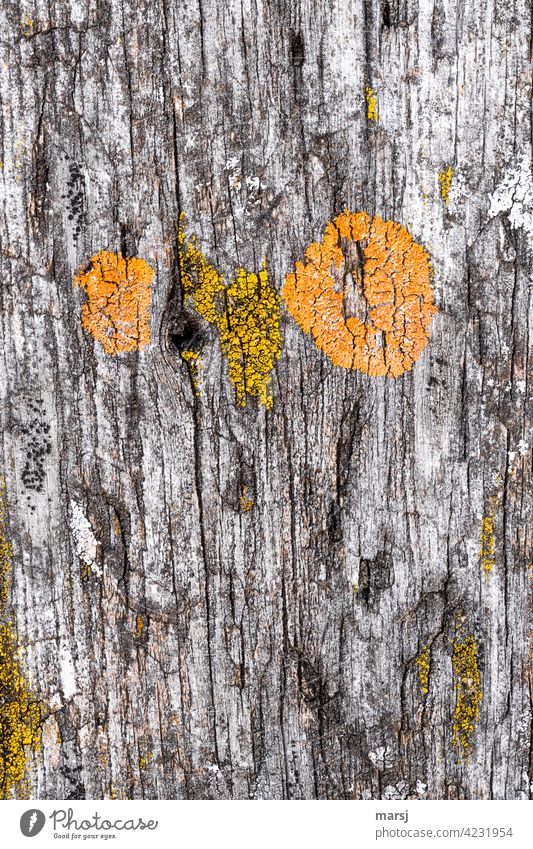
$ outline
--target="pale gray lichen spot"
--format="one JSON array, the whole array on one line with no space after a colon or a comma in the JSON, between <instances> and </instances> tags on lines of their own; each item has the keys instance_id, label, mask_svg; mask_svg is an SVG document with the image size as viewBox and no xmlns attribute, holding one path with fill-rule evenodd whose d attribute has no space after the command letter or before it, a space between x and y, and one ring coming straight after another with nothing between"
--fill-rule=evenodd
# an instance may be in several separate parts
<instances>
[{"instance_id":1,"label":"pale gray lichen spot","mask_svg":"<svg viewBox=\"0 0 533 849\"><path fill-rule=\"evenodd\" d=\"M99 543L93 532L92 527L83 510L80 504L75 501L71 501L71 514L70 529L73 536L76 553L82 563L91 569L97 576L102 577L103 572L97 561L97 552Z\"/></svg>"}]
</instances>

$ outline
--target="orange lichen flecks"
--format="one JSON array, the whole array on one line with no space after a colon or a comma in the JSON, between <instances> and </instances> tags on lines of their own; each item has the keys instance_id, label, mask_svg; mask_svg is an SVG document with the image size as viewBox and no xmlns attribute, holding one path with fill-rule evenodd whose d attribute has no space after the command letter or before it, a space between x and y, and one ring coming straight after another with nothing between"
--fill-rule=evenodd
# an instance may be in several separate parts
<instances>
[{"instance_id":1,"label":"orange lichen flecks","mask_svg":"<svg viewBox=\"0 0 533 849\"><path fill-rule=\"evenodd\" d=\"M90 268L75 277L74 283L82 288L87 295L88 300L82 307L82 324L95 340L101 342L107 354L116 354L142 348L150 342L149 318L150 314L151 288L154 272L148 263L138 258L125 258L121 255L106 251L102 251L90 258Z\"/></svg>"},{"instance_id":2,"label":"orange lichen flecks","mask_svg":"<svg viewBox=\"0 0 533 849\"><path fill-rule=\"evenodd\" d=\"M345 211L327 225L322 242L314 242L306 250L307 263L297 262L295 273L288 273L282 294L290 312L302 329L312 335L319 349L328 355L334 365L360 370L374 376L399 376L411 369L428 342L430 325L436 311L431 288L431 268L428 255L424 248L413 240L406 228L392 221L384 221L377 215L372 218L364 212L357 213Z\"/></svg>"}]
</instances>

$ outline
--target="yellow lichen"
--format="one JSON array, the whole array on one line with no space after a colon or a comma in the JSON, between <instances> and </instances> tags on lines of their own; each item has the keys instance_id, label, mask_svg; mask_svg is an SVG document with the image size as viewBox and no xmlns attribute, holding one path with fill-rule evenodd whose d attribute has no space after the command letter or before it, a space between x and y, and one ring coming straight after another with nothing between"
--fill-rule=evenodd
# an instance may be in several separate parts
<instances>
[{"instance_id":1,"label":"yellow lichen","mask_svg":"<svg viewBox=\"0 0 533 849\"><path fill-rule=\"evenodd\" d=\"M87 582L91 578L92 574L92 570L89 564L84 562L80 562L80 568L81 578L83 582Z\"/></svg>"},{"instance_id":2,"label":"yellow lichen","mask_svg":"<svg viewBox=\"0 0 533 849\"><path fill-rule=\"evenodd\" d=\"M446 206L448 206L449 198L453 177L453 167L448 166L438 173L438 178L441 196Z\"/></svg>"},{"instance_id":3,"label":"yellow lichen","mask_svg":"<svg viewBox=\"0 0 533 849\"><path fill-rule=\"evenodd\" d=\"M431 664L430 663L430 651L428 646L425 646L416 659L416 664L418 668L418 675L421 692L426 696L429 691L429 676Z\"/></svg>"},{"instance_id":4,"label":"yellow lichen","mask_svg":"<svg viewBox=\"0 0 533 849\"><path fill-rule=\"evenodd\" d=\"M260 272L249 272L243 268L237 269L233 282L227 286L222 275L210 264L201 251L195 236L185 237L183 217L178 232L181 279L185 296L203 318L216 327L220 335L221 347L227 359L230 380L236 391L236 403L245 407L247 396L254 397L267 408L272 407L272 398L270 390L271 374L282 347L280 325L281 300L274 288L270 285L265 261Z\"/></svg>"},{"instance_id":5,"label":"yellow lichen","mask_svg":"<svg viewBox=\"0 0 533 849\"><path fill-rule=\"evenodd\" d=\"M201 358L197 351L189 350L184 350L180 352L182 358L189 366L192 384L195 396L199 396L199 381Z\"/></svg>"},{"instance_id":6,"label":"yellow lichen","mask_svg":"<svg viewBox=\"0 0 533 849\"><path fill-rule=\"evenodd\" d=\"M7 604L11 578L12 556L12 545L8 538L7 523L7 508L6 487L4 479L0 479L0 609L4 609Z\"/></svg>"},{"instance_id":7,"label":"yellow lichen","mask_svg":"<svg viewBox=\"0 0 533 849\"><path fill-rule=\"evenodd\" d=\"M16 797L27 798L29 794L29 782L27 776L27 762L30 751L39 751L41 744L42 706L30 693L22 668L20 653L13 617L8 605L12 565L12 548L7 536L7 503L5 482L1 480L0 485L0 800Z\"/></svg>"},{"instance_id":8,"label":"yellow lichen","mask_svg":"<svg viewBox=\"0 0 533 849\"><path fill-rule=\"evenodd\" d=\"M95 340L101 342L107 354L116 354L142 348L150 342L149 317L150 313L151 287L154 271L144 260L137 258L128 258L106 251L102 251L90 258L90 268L74 278L74 283L82 288L87 295L88 301L82 307L82 324Z\"/></svg>"},{"instance_id":9,"label":"yellow lichen","mask_svg":"<svg viewBox=\"0 0 533 849\"><path fill-rule=\"evenodd\" d=\"M153 758L153 753L149 752L145 755L140 756L139 761L139 769L144 770L148 767L151 762Z\"/></svg>"},{"instance_id":10,"label":"yellow lichen","mask_svg":"<svg viewBox=\"0 0 533 849\"><path fill-rule=\"evenodd\" d=\"M115 514L113 520L113 530L116 537L120 539L122 536L122 529L121 525L120 520L117 514Z\"/></svg>"},{"instance_id":11,"label":"yellow lichen","mask_svg":"<svg viewBox=\"0 0 533 849\"><path fill-rule=\"evenodd\" d=\"M367 84L365 87L365 96L367 112L367 119L370 121L377 122L378 118L377 103L375 93L372 87Z\"/></svg>"},{"instance_id":12,"label":"yellow lichen","mask_svg":"<svg viewBox=\"0 0 533 849\"><path fill-rule=\"evenodd\" d=\"M496 523L495 508L497 504L497 498L493 495L488 501L488 507L487 514L483 517L481 525L479 557L483 570L488 574L492 573L495 563L495 543L496 539L495 534Z\"/></svg>"},{"instance_id":13,"label":"yellow lichen","mask_svg":"<svg viewBox=\"0 0 533 849\"><path fill-rule=\"evenodd\" d=\"M39 751L41 743L41 734L42 712L41 705L30 695L21 665L16 634L9 623L1 623L0 629L0 799L10 799L16 794L26 799L29 789L29 783L27 779L27 763L29 750Z\"/></svg>"},{"instance_id":14,"label":"yellow lichen","mask_svg":"<svg viewBox=\"0 0 533 849\"><path fill-rule=\"evenodd\" d=\"M145 626L145 617L141 614L137 614L136 619L135 630L135 634L136 638L140 639L142 637Z\"/></svg>"},{"instance_id":15,"label":"yellow lichen","mask_svg":"<svg viewBox=\"0 0 533 849\"><path fill-rule=\"evenodd\" d=\"M314 242L306 250L307 263L297 262L295 273L287 274L282 293L290 313L305 333L311 333L319 349L326 353L334 365L360 370L370 375L396 377L411 369L428 342L431 322L436 312L431 287L431 268L428 255L422 246L415 242L405 227L392 221L384 221L377 215L372 218L364 212L357 213L346 210L326 226L322 242Z\"/></svg>"},{"instance_id":16,"label":"yellow lichen","mask_svg":"<svg viewBox=\"0 0 533 849\"><path fill-rule=\"evenodd\" d=\"M121 796L119 790L116 786L112 785L109 792L109 800L122 800L126 797Z\"/></svg>"},{"instance_id":17,"label":"yellow lichen","mask_svg":"<svg viewBox=\"0 0 533 849\"><path fill-rule=\"evenodd\" d=\"M239 504L241 512L245 513L250 511L254 505L254 501L249 496L249 487L245 486L239 498Z\"/></svg>"},{"instance_id":18,"label":"yellow lichen","mask_svg":"<svg viewBox=\"0 0 533 849\"><path fill-rule=\"evenodd\" d=\"M459 617L453 644L452 663L456 703L454 713L452 733L452 743L459 751L459 757L468 761L471 751L471 738L479 718L479 710L483 695L481 684L481 677L478 661L478 648L475 638L471 635L465 635Z\"/></svg>"},{"instance_id":19,"label":"yellow lichen","mask_svg":"<svg viewBox=\"0 0 533 849\"><path fill-rule=\"evenodd\" d=\"M21 33L26 37L30 37L33 33L33 23L34 23L32 18L26 15L22 20L21 25Z\"/></svg>"}]
</instances>

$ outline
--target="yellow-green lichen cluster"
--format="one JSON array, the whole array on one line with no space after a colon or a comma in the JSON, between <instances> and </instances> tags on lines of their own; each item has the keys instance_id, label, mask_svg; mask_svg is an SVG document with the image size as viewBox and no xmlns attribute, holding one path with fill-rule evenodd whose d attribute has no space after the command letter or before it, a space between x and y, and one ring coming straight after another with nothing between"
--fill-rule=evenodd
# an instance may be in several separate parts
<instances>
[{"instance_id":1,"label":"yellow-green lichen cluster","mask_svg":"<svg viewBox=\"0 0 533 849\"><path fill-rule=\"evenodd\" d=\"M458 750L460 758L468 760L471 752L471 738L479 718L479 710L483 695L481 684L481 677L478 660L478 648L474 636L464 634L461 626L458 624L453 645L452 664L456 702L453 721L452 736L452 743Z\"/></svg>"},{"instance_id":2,"label":"yellow-green lichen cluster","mask_svg":"<svg viewBox=\"0 0 533 849\"><path fill-rule=\"evenodd\" d=\"M153 752L149 752L145 755L141 755L139 758L139 770L141 771L146 770L151 763L153 759Z\"/></svg>"},{"instance_id":3,"label":"yellow-green lichen cluster","mask_svg":"<svg viewBox=\"0 0 533 849\"><path fill-rule=\"evenodd\" d=\"M239 406L245 406L248 396L257 398L259 402L269 409L273 405L270 387L272 370L281 353L282 343L280 329L281 299L276 291L270 284L265 262L259 272L250 272L243 268L238 268L231 284L226 285L223 277L205 257L199 247L195 235L187 238L184 231L182 217L178 235L181 278L185 296L203 318L216 327L220 335L221 346L228 362L229 376L236 393L236 401ZM195 359L189 354L189 362Z\"/></svg>"},{"instance_id":4,"label":"yellow-green lichen cluster","mask_svg":"<svg viewBox=\"0 0 533 849\"><path fill-rule=\"evenodd\" d=\"M426 696L429 691L429 687L430 659L430 651L428 646L425 646L416 659L416 664L418 668L418 675L421 692Z\"/></svg>"},{"instance_id":5,"label":"yellow-green lichen cluster","mask_svg":"<svg viewBox=\"0 0 533 849\"><path fill-rule=\"evenodd\" d=\"M495 509L497 502L496 496L492 496L488 502L487 514L483 517L481 525L479 557L483 570L488 574L492 573L495 563L495 543L496 539L495 534L496 522Z\"/></svg>"},{"instance_id":6,"label":"yellow-green lichen cluster","mask_svg":"<svg viewBox=\"0 0 533 849\"><path fill-rule=\"evenodd\" d=\"M372 87L367 84L365 87L365 96L367 112L367 119L373 122L377 122L378 118L377 101L374 90Z\"/></svg>"},{"instance_id":7,"label":"yellow-green lichen cluster","mask_svg":"<svg viewBox=\"0 0 533 849\"><path fill-rule=\"evenodd\" d=\"M445 167L438 174L438 178L441 196L446 206L448 206L449 198L453 177L453 168L450 166Z\"/></svg>"},{"instance_id":8,"label":"yellow-green lichen cluster","mask_svg":"<svg viewBox=\"0 0 533 849\"><path fill-rule=\"evenodd\" d=\"M12 548L7 536L7 504L5 484L2 480L0 484L0 799L27 798L30 790L27 775L28 756L31 751L39 751L41 742L42 706L31 694L22 667L14 620L8 604L12 564Z\"/></svg>"}]
</instances>

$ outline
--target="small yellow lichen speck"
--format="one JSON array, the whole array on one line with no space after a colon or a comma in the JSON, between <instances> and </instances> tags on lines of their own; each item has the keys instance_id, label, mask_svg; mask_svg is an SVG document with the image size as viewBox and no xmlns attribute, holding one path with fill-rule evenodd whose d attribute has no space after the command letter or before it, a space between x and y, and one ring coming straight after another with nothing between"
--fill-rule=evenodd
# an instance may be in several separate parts
<instances>
[{"instance_id":1,"label":"small yellow lichen speck","mask_svg":"<svg viewBox=\"0 0 533 849\"><path fill-rule=\"evenodd\" d=\"M34 23L32 18L26 15L22 20L21 25L21 33L26 37L30 37L33 33L33 23Z\"/></svg>"},{"instance_id":2,"label":"small yellow lichen speck","mask_svg":"<svg viewBox=\"0 0 533 849\"><path fill-rule=\"evenodd\" d=\"M367 119L370 121L377 122L378 118L377 101L374 90L372 87L367 84L365 87L365 96L367 112Z\"/></svg>"},{"instance_id":3,"label":"small yellow lichen speck","mask_svg":"<svg viewBox=\"0 0 533 849\"><path fill-rule=\"evenodd\" d=\"M431 666L430 661L430 651L428 646L425 646L416 659L416 664L418 668L418 674L421 692L426 696L429 691L429 675Z\"/></svg>"},{"instance_id":4,"label":"small yellow lichen speck","mask_svg":"<svg viewBox=\"0 0 533 849\"><path fill-rule=\"evenodd\" d=\"M81 562L80 565L81 578L83 582L87 582L91 578L92 574L91 566L84 562Z\"/></svg>"},{"instance_id":5,"label":"small yellow lichen speck","mask_svg":"<svg viewBox=\"0 0 533 849\"><path fill-rule=\"evenodd\" d=\"M139 761L139 768L141 771L147 769L153 758L152 752L148 752L145 757L145 755L140 756Z\"/></svg>"},{"instance_id":6,"label":"small yellow lichen speck","mask_svg":"<svg viewBox=\"0 0 533 849\"><path fill-rule=\"evenodd\" d=\"M438 173L438 178L441 196L446 206L448 206L449 198L453 177L453 167L448 166Z\"/></svg>"},{"instance_id":7,"label":"small yellow lichen speck","mask_svg":"<svg viewBox=\"0 0 533 849\"><path fill-rule=\"evenodd\" d=\"M265 262L259 272L249 272L243 268L239 268L232 283L227 286L222 275L210 264L201 251L195 236L187 238L184 231L184 220L182 216L178 233L181 279L185 294L199 314L218 329L222 349L227 359L230 380L235 389L237 405L245 407L248 396L255 397L267 408L272 407L272 396L270 391L271 373L281 352L282 345L280 329L281 298L270 284Z\"/></svg>"},{"instance_id":8,"label":"small yellow lichen speck","mask_svg":"<svg viewBox=\"0 0 533 849\"><path fill-rule=\"evenodd\" d=\"M19 646L12 614L8 607L9 589L11 581L12 557L12 548L7 536L7 503L5 481L0 482L0 799L9 799L14 797L27 798L30 790L27 775L28 751L39 751L41 746L42 705L30 693L21 663Z\"/></svg>"},{"instance_id":9,"label":"small yellow lichen speck","mask_svg":"<svg viewBox=\"0 0 533 849\"><path fill-rule=\"evenodd\" d=\"M452 664L456 702L453 721L452 736L452 743L459 751L459 757L468 760L471 752L471 738L479 718L479 710L483 695L481 684L481 677L478 661L478 648L475 638L471 635L464 635L462 627L458 622L453 643Z\"/></svg>"},{"instance_id":10,"label":"small yellow lichen speck","mask_svg":"<svg viewBox=\"0 0 533 849\"><path fill-rule=\"evenodd\" d=\"M481 525L480 542L479 557L483 570L488 574L492 573L495 563L495 535L496 521L495 510L497 503L497 498L493 495L488 501L488 507L487 514L483 517Z\"/></svg>"},{"instance_id":11,"label":"small yellow lichen speck","mask_svg":"<svg viewBox=\"0 0 533 849\"><path fill-rule=\"evenodd\" d=\"M0 730L0 799L10 799L16 793L22 798L26 798L29 791L29 783L26 777L28 750L40 751L41 739L42 711L39 702L33 699L28 689L21 665L17 637L10 624L3 622L0 626L0 713L1 717Z\"/></svg>"}]
</instances>

